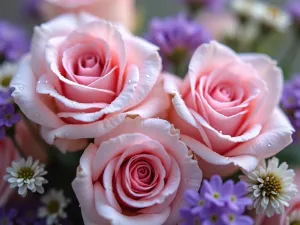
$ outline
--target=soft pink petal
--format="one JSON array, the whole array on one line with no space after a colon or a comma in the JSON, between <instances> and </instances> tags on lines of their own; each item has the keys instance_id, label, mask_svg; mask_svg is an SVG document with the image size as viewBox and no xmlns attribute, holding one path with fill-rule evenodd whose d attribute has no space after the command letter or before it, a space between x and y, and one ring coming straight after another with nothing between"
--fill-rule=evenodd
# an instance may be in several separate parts
<instances>
[{"instance_id":1,"label":"soft pink petal","mask_svg":"<svg viewBox=\"0 0 300 225\"><path fill-rule=\"evenodd\" d=\"M278 108L276 108L273 113L269 115L269 119L263 126L262 130L259 135L255 138L247 142L241 144L234 149L232 151L228 152L228 156L232 156L244 154L254 155L258 158L265 158L270 157L276 154L287 146L293 141L291 136L294 130L289 121L282 111Z\"/></svg>"},{"instance_id":2,"label":"soft pink petal","mask_svg":"<svg viewBox=\"0 0 300 225\"><path fill-rule=\"evenodd\" d=\"M279 103L281 97L283 86L283 77L282 70L277 66L277 62L272 60L269 56L264 55L260 54L244 54L246 55L241 55L241 59L248 63L252 65L261 79L264 80L267 85L268 93L266 93L266 97L267 101L260 107L258 115L255 118L256 121L262 123L266 121L269 117L273 110Z\"/></svg>"},{"instance_id":3,"label":"soft pink petal","mask_svg":"<svg viewBox=\"0 0 300 225\"><path fill-rule=\"evenodd\" d=\"M12 95L16 103L21 109L24 114L31 120L41 125L53 128L56 128L64 125L64 122L57 117L53 111L51 104L51 98L44 98L36 92L37 81L31 70L29 62L31 57L27 56L22 59L19 68L16 74L11 82L11 87L16 88Z\"/></svg>"},{"instance_id":4,"label":"soft pink petal","mask_svg":"<svg viewBox=\"0 0 300 225\"><path fill-rule=\"evenodd\" d=\"M99 224L100 221L103 221L103 217L99 216L95 208L95 198L93 190L94 189L94 185L92 180L91 177L92 170L91 165L92 165L94 156L96 152L97 148L95 145L91 144L89 146L84 152L80 160L80 164L77 170L77 174L75 179L72 183L72 186L77 198L79 201L81 206L82 212L87 218L92 219L95 224Z\"/></svg>"},{"instance_id":5,"label":"soft pink petal","mask_svg":"<svg viewBox=\"0 0 300 225\"><path fill-rule=\"evenodd\" d=\"M169 216L170 214L170 209L169 207L165 209L161 212L156 214L144 214L129 216L124 215L118 212L107 204L103 188L98 182L95 185L94 189L96 204L96 208L99 215L108 220L109 220L112 225L118 225L120 224L125 225L129 225L138 224L143 225L164 224L164 223Z\"/></svg>"}]
</instances>

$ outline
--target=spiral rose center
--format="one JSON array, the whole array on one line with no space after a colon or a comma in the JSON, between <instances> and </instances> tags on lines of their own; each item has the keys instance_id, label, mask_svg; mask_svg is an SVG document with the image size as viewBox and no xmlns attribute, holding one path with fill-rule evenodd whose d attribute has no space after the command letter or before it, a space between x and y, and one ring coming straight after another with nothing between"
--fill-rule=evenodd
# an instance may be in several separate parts
<instances>
[{"instance_id":1,"label":"spiral rose center","mask_svg":"<svg viewBox=\"0 0 300 225\"><path fill-rule=\"evenodd\" d=\"M131 178L135 181L141 184L148 185L149 185L152 183L153 179L153 168L148 162L144 161L138 161L140 162L136 162L136 164L132 166L131 171Z\"/></svg>"},{"instance_id":2,"label":"spiral rose center","mask_svg":"<svg viewBox=\"0 0 300 225\"><path fill-rule=\"evenodd\" d=\"M102 71L102 67L101 63L100 58L98 55L88 54L84 56L82 56L80 57L77 62L77 72L75 68L75 75L76 73L79 77L80 76L99 77L101 75Z\"/></svg>"},{"instance_id":3,"label":"spiral rose center","mask_svg":"<svg viewBox=\"0 0 300 225\"><path fill-rule=\"evenodd\" d=\"M211 93L212 99L213 97L216 101L223 102L228 102L232 101L234 96L233 97L233 92L231 87L223 85L220 85L213 89Z\"/></svg>"}]
</instances>

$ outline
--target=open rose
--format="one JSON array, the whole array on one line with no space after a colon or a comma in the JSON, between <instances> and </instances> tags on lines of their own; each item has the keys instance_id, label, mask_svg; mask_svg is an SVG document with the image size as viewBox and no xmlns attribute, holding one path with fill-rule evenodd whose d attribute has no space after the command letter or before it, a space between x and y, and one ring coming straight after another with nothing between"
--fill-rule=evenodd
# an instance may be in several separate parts
<instances>
[{"instance_id":1,"label":"open rose","mask_svg":"<svg viewBox=\"0 0 300 225\"><path fill-rule=\"evenodd\" d=\"M15 89L13 96L16 102L27 117L41 126L42 137L50 144L55 144L62 150L77 150L87 146L87 139L102 135L118 125L128 115L139 115L143 117L151 117L160 116L169 106L169 98L164 92L162 86L162 80L158 79L161 69L161 60L155 46L126 32L124 29L107 22L86 14L64 15L46 23L35 29L32 45L31 53L22 60L18 71L11 84Z\"/></svg>"},{"instance_id":2,"label":"open rose","mask_svg":"<svg viewBox=\"0 0 300 225\"><path fill-rule=\"evenodd\" d=\"M42 17L47 20L51 19L59 15L66 13L72 13L87 12L92 14L98 17L109 21L116 22L120 23L129 28L134 28L135 14L135 0L41 0L39 4L38 8Z\"/></svg>"},{"instance_id":3,"label":"open rose","mask_svg":"<svg viewBox=\"0 0 300 225\"><path fill-rule=\"evenodd\" d=\"M10 166L11 166L12 161L16 160L20 157L19 156L18 152L10 138L5 137L3 140L0 140L0 207L4 206L4 205L7 201L12 191L8 182L5 180L3 178L6 173L6 168Z\"/></svg>"},{"instance_id":4,"label":"open rose","mask_svg":"<svg viewBox=\"0 0 300 225\"><path fill-rule=\"evenodd\" d=\"M216 174L226 175L232 173L238 166L248 171L256 167L260 159L272 156L288 145L292 140L291 135L294 130L278 106L283 84L282 72L270 58L264 55L252 54L238 55L227 47L214 41L200 46L195 52L190 62L188 74L183 83L170 76L170 81L166 83L166 91L172 95L173 107L170 114L170 120L182 133L182 139L193 152L197 155L205 176Z\"/></svg>"},{"instance_id":5,"label":"open rose","mask_svg":"<svg viewBox=\"0 0 300 225\"><path fill-rule=\"evenodd\" d=\"M96 139L95 144L90 144L84 152L79 165L76 178L73 182L72 185L80 204L84 221L86 225L103 225L114 224L131 225L135 224L142 225L174 225L178 223L179 217L179 209L183 203L183 195L186 190L190 189L199 190L202 177L201 170L197 167L197 162L190 157L186 145L180 140L177 132L167 121L159 119L151 119L141 120L139 117L133 120L128 118L119 126L111 132L100 138Z\"/></svg>"}]
</instances>

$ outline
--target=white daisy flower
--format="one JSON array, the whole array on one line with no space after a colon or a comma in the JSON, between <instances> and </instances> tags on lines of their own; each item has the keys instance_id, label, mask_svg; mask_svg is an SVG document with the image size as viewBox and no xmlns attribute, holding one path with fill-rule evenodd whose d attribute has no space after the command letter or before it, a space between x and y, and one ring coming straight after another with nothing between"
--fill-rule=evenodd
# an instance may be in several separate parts
<instances>
[{"instance_id":1,"label":"white daisy flower","mask_svg":"<svg viewBox=\"0 0 300 225\"><path fill-rule=\"evenodd\" d=\"M62 190L56 191L58 190L52 189L51 189L41 198L41 202L45 205L38 209L38 215L36 215L40 218L46 218L46 221L47 225L50 225L58 223L60 218L64 219L67 218L67 213L64 211L70 202L70 200L65 197Z\"/></svg>"},{"instance_id":2,"label":"white daisy flower","mask_svg":"<svg viewBox=\"0 0 300 225\"><path fill-rule=\"evenodd\" d=\"M288 13L284 11L279 8L269 5L266 4L264 10L264 12L261 19L263 24L276 30L279 32L284 32L291 24L291 19Z\"/></svg>"},{"instance_id":3,"label":"white daisy flower","mask_svg":"<svg viewBox=\"0 0 300 225\"><path fill-rule=\"evenodd\" d=\"M248 0L234 0L231 2L231 6L234 11L239 15L246 18L251 20L252 19L256 20L262 17L262 15L265 11L265 5L262 3L258 1Z\"/></svg>"},{"instance_id":4,"label":"white daisy flower","mask_svg":"<svg viewBox=\"0 0 300 225\"><path fill-rule=\"evenodd\" d=\"M45 165L44 164L40 164L38 160L34 161L33 161L32 157L28 157L26 161L24 158L12 162L12 166L6 169L7 173L4 177L4 179L8 181L10 183L10 187L13 188L18 187L18 194L24 197L26 196L28 190L32 191L33 192L37 192L41 194L44 193L44 189L42 185L48 183L48 182L43 176L47 174L47 171L44 170Z\"/></svg>"},{"instance_id":5,"label":"white daisy flower","mask_svg":"<svg viewBox=\"0 0 300 225\"><path fill-rule=\"evenodd\" d=\"M294 225L292 224L298 225L296 224L300 224L300 211L299 209L297 210L293 210L287 218L287 224Z\"/></svg>"},{"instance_id":6,"label":"white daisy flower","mask_svg":"<svg viewBox=\"0 0 300 225\"><path fill-rule=\"evenodd\" d=\"M297 189L296 185L293 183L295 174L294 170L288 169L288 165L285 162L279 165L279 160L275 157L267 161L269 162L267 166L265 160L253 171L239 178L244 181L248 184L248 191L250 196L253 200L254 204L253 205L256 210L256 214L266 214L269 218L275 214L284 214L284 207L289 206L289 202L296 193Z\"/></svg>"},{"instance_id":7,"label":"white daisy flower","mask_svg":"<svg viewBox=\"0 0 300 225\"><path fill-rule=\"evenodd\" d=\"M0 66L0 90L2 89L6 89L8 88L13 75L16 73L17 69L17 63L13 63L5 62Z\"/></svg>"}]
</instances>

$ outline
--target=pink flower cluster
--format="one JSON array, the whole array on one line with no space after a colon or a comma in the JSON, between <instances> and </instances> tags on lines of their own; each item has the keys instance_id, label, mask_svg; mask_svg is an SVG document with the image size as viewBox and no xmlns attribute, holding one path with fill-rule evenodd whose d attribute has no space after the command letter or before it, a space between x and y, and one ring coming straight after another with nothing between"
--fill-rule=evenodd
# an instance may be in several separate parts
<instances>
[{"instance_id":1,"label":"pink flower cluster","mask_svg":"<svg viewBox=\"0 0 300 225\"><path fill-rule=\"evenodd\" d=\"M291 143L293 128L278 106L283 84L282 72L268 56L255 54L239 55L227 47L214 41L200 46L195 52L191 59L186 77L182 80L171 74L162 73L161 61L157 47L134 35L121 26L104 21L88 14L75 15L63 15L35 28L31 52L23 58L18 71L11 84L15 89L13 97L25 115L40 126L41 135L48 144L55 145L62 151L75 151L85 149L78 166L77 175L72 185L80 204L85 224L90 225L100 224L147 225L158 224L173 225L179 222L178 211L183 202L183 193L188 189L198 190L203 176L208 177L212 174L230 175L240 168L246 171L252 171L262 159L272 156Z\"/></svg>"}]
</instances>

